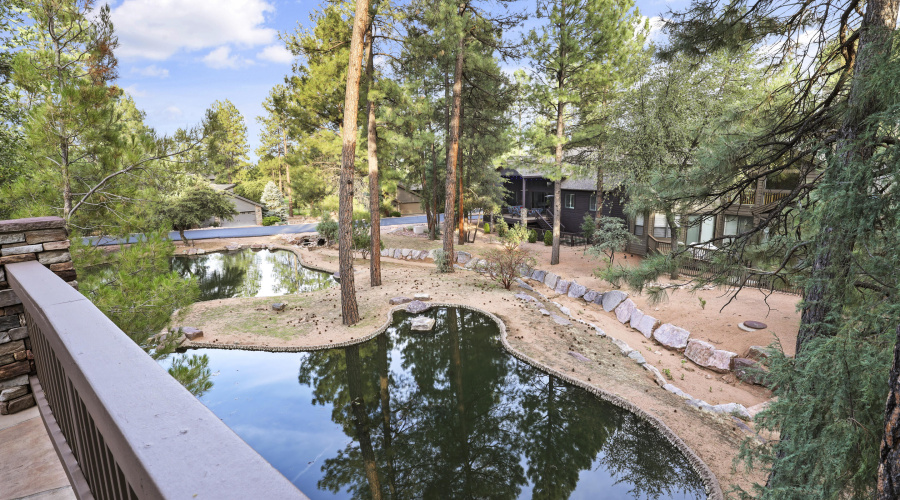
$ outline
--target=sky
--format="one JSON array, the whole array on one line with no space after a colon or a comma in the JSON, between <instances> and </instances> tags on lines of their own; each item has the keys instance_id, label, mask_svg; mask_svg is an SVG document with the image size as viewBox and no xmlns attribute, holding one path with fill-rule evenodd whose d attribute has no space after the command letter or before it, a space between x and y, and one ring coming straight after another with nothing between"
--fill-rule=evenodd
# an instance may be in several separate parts
<instances>
[{"instance_id":1,"label":"sky","mask_svg":"<svg viewBox=\"0 0 900 500\"><path fill-rule=\"evenodd\" d=\"M117 53L119 61L119 85L132 95L138 107L146 112L146 123L162 134L172 134L175 130L199 125L206 111L215 101L228 99L241 111L247 126L251 157L255 161L260 129L257 117L263 114L262 104L270 89L290 74L293 57L284 47L279 35L293 33L299 25L311 27L310 13L317 9L320 0L123 0L110 2L112 18L120 44ZM641 14L655 20L670 10L688 6L688 0L638 0L636 4ZM513 5L531 12L534 8L534 0L521 0Z\"/></svg>"}]
</instances>

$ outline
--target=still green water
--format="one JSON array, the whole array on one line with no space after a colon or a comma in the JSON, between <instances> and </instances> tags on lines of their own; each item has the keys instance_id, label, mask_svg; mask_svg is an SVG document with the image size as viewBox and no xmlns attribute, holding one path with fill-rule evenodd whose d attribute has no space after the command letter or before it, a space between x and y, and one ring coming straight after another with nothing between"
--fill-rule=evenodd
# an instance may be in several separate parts
<instances>
[{"instance_id":1,"label":"still green water","mask_svg":"<svg viewBox=\"0 0 900 500\"><path fill-rule=\"evenodd\" d=\"M176 256L172 258L171 267L183 277L193 276L197 278L200 290L200 301L237 297L254 297L275 296L320 290L332 286L335 282L330 274L303 267L295 253L284 250L253 250L246 249L235 252L228 252L191 256Z\"/></svg>"},{"instance_id":2,"label":"still green water","mask_svg":"<svg viewBox=\"0 0 900 500\"><path fill-rule=\"evenodd\" d=\"M393 326L377 338L355 346L305 353L283 353L205 349L191 352L208 355L215 385L200 400L259 453L311 498L467 499L472 498L523 499L680 499L706 498L702 481L679 451L645 421L578 388L515 359L501 346L498 326L483 314L456 308L433 308L423 314L436 319L434 332L411 332L409 315L397 312Z\"/></svg>"}]
</instances>

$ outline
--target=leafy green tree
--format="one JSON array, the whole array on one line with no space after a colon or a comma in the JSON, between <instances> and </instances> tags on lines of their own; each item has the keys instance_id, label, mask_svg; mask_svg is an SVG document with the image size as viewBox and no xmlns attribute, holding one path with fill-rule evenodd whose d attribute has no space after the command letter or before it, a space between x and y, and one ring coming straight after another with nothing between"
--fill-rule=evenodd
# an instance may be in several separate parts
<instances>
[{"instance_id":1,"label":"leafy green tree","mask_svg":"<svg viewBox=\"0 0 900 500\"><path fill-rule=\"evenodd\" d=\"M237 177L240 172L248 168L248 153L247 132L243 116L233 103L226 99L225 101L216 101L212 106L211 111L216 123L215 131L208 139L209 165L212 169L212 173L231 182Z\"/></svg>"},{"instance_id":2,"label":"leafy green tree","mask_svg":"<svg viewBox=\"0 0 900 500\"><path fill-rule=\"evenodd\" d=\"M204 354L190 356L182 355L175 357L168 371L171 376L182 383L188 391L197 397L199 397L212 388L213 384L211 380L211 371L208 365L209 361L208 356Z\"/></svg>"},{"instance_id":3,"label":"leafy green tree","mask_svg":"<svg viewBox=\"0 0 900 500\"><path fill-rule=\"evenodd\" d=\"M21 15L16 9L20 2L14 1L0 3L0 63L0 185L7 184L15 178L22 167L20 159L22 143L22 111L17 102L18 90L12 82L12 62L15 51L22 43L19 37L15 33L14 26L21 24ZM0 218L7 218L6 213L10 207L0 207Z\"/></svg>"},{"instance_id":4,"label":"leafy green tree","mask_svg":"<svg viewBox=\"0 0 900 500\"><path fill-rule=\"evenodd\" d=\"M158 220L168 222L180 234L182 242L186 245L193 245L185 236L185 230L198 226L210 219L215 218L230 220L237 214L234 204L224 193L218 192L200 182L186 187L183 191L159 202L154 206L154 211Z\"/></svg>"},{"instance_id":5,"label":"leafy green tree","mask_svg":"<svg viewBox=\"0 0 900 500\"><path fill-rule=\"evenodd\" d=\"M641 18L632 0L543 0L538 3L537 15L547 20L545 24L531 31L527 38L528 54L532 62L532 75L531 98L536 116L534 130L539 135L536 145L541 156L552 150L555 161L545 174L554 181L553 238L551 265L559 264L560 218L562 210L561 182L564 175L564 149L569 137L579 133L578 111L595 103L616 82L616 67L627 71L632 56L642 50L648 27L640 22Z\"/></svg>"},{"instance_id":6,"label":"leafy green tree","mask_svg":"<svg viewBox=\"0 0 900 500\"><path fill-rule=\"evenodd\" d=\"M270 181L264 187L260 200L270 211L274 211L283 208L284 197L274 182Z\"/></svg>"},{"instance_id":7,"label":"leafy green tree","mask_svg":"<svg viewBox=\"0 0 900 500\"><path fill-rule=\"evenodd\" d=\"M622 252L633 237L621 218L603 216L596 218L586 215L582 225L582 230L589 243L591 253L603 255L608 265L612 266L615 252Z\"/></svg>"},{"instance_id":8,"label":"leafy green tree","mask_svg":"<svg viewBox=\"0 0 900 500\"><path fill-rule=\"evenodd\" d=\"M29 34L15 55L12 66L13 81L21 93L20 105L24 108L22 168L15 181L2 185L3 197L13 208L9 216L18 217L58 213L72 226L100 232L114 232L124 224L137 225L147 222L146 200L158 197L160 184L171 178L172 160L198 144L204 132L199 128L182 134L181 141L159 136L143 123L143 115L113 82L117 75L114 51L118 45L107 6L95 11L91 0L69 0L60 2L26 1L22 3L23 13L28 16Z\"/></svg>"},{"instance_id":9,"label":"leafy green tree","mask_svg":"<svg viewBox=\"0 0 900 500\"><path fill-rule=\"evenodd\" d=\"M278 172L279 186L286 185L288 196L288 215L293 217L293 187L291 179L291 165L287 159L294 145L293 139L289 137L288 124L288 119L285 108L286 102L286 88L280 84L272 89L264 102L263 107L268 115L256 118L264 126L260 133L260 145L257 149L257 154L262 158L272 159ZM281 183L282 171L286 172L286 184Z\"/></svg>"}]
</instances>

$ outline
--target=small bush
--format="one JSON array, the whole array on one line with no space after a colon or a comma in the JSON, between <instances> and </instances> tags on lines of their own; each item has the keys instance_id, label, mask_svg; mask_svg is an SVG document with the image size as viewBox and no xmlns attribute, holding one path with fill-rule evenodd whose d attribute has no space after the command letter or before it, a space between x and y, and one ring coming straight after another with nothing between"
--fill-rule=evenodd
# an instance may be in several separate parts
<instances>
[{"instance_id":1,"label":"small bush","mask_svg":"<svg viewBox=\"0 0 900 500\"><path fill-rule=\"evenodd\" d=\"M269 216L263 218L262 223L263 226L268 226L280 224L282 222L280 218L276 216Z\"/></svg>"},{"instance_id":2,"label":"small bush","mask_svg":"<svg viewBox=\"0 0 900 500\"><path fill-rule=\"evenodd\" d=\"M538 237L537 236L537 232L533 229L529 231L527 241L530 243L536 243Z\"/></svg>"},{"instance_id":3,"label":"small bush","mask_svg":"<svg viewBox=\"0 0 900 500\"><path fill-rule=\"evenodd\" d=\"M497 235L502 238L505 237L507 231L508 231L509 227L505 220L501 218L499 222L495 223Z\"/></svg>"},{"instance_id":4,"label":"small bush","mask_svg":"<svg viewBox=\"0 0 900 500\"><path fill-rule=\"evenodd\" d=\"M402 215L402 213L398 211L394 211L389 215L392 217L401 217Z\"/></svg>"},{"instance_id":5,"label":"small bush","mask_svg":"<svg viewBox=\"0 0 900 500\"><path fill-rule=\"evenodd\" d=\"M367 219L357 219L352 222L352 241L353 249L360 252L365 260L368 258L371 250L371 222ZM384 250L384 242L380 240L380 249Z\"/></svg>"},{"instance_id":6,"label":"small bush","mask_svg":"<svg viewBox=\"0 0 900 500\"><path fill-rule=\"evenodd\" d=\"M451 260L446 252L442 249L438 249L433 252L434 260L435 265L438 271L442 273L448 272L451 268L452 264Z\"/></svg>"},{"instance_id":7,"label":"small bush","mask_svg":"<svg viewBox=\"0 0 900 500\"><path fill-rule=\"evenodd\" d=\"M490 232L490 225L489 223L485 223L484 226L483 231L485 234L489 234Z\"/></svg>"},{"instance_id":8,"label":"small bush","mask_svg":"<svg viewBox=\"0 0 900 500\"><path fill-rule=\"evenodd\" d=\"M551 231L545 231L543 241L546 246L551 246L553 242L553 235Z\"/></svg>"},{"instance_id":9,"label":"small bush","mask_svg":"<svg viewBox=\"0 0 900 500\"><path fill-rule=\"evenodd\" d=\"M330 217L327 213L322 219L322 221L317 224L316 231L330 243L337 241L338 233L338 223Z\"/></svg>"}]
</instances>

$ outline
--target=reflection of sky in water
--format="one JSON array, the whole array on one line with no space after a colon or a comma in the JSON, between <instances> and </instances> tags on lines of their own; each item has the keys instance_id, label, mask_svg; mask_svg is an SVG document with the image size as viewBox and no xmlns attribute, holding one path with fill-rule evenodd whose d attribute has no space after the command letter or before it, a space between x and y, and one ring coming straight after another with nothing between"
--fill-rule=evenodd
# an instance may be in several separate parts
<instances>
[{"instance_id":1,"label":"reflection of sky in water","mask_svg":"<svg viewBox=\"0 0 900 500\"><path fill-rule=\"evenodd\" d=\"M434 333L411 333L408 316L400 312L386 335L352 347L305 353L280 353L207 349L190 352L208 355L214 386L200 400L259 453L311 498L370 498L364 464L371 463L377 470L386 498L391 498L388 484L396 488L395 498L461 498L684 499L705 498L702 483L684 456L650 425L636 416L513 358L499 345L497 325L476 312L441 308L423 314L437 320ZM386 406L379 380L387 375L389 381Z\"/></svg>"},{"instance_id":2,"label":"reflection of sky in water","mask_svg":"<svg viewBox=\"0 0 900 500\"><path fill-rule=\"evenodd\" d=\"M335 282L330 274L303 267L298 258L293 252L282 250L271 251L267 250L254 251L247 249L238 252L218 253L195 256L177 256L172 258L172 268L184 277L193 276L197 278L201 290L200 301L234 297L260 297L275 296L319 290L330 286Z\"/></svg>"}]
</instances>

